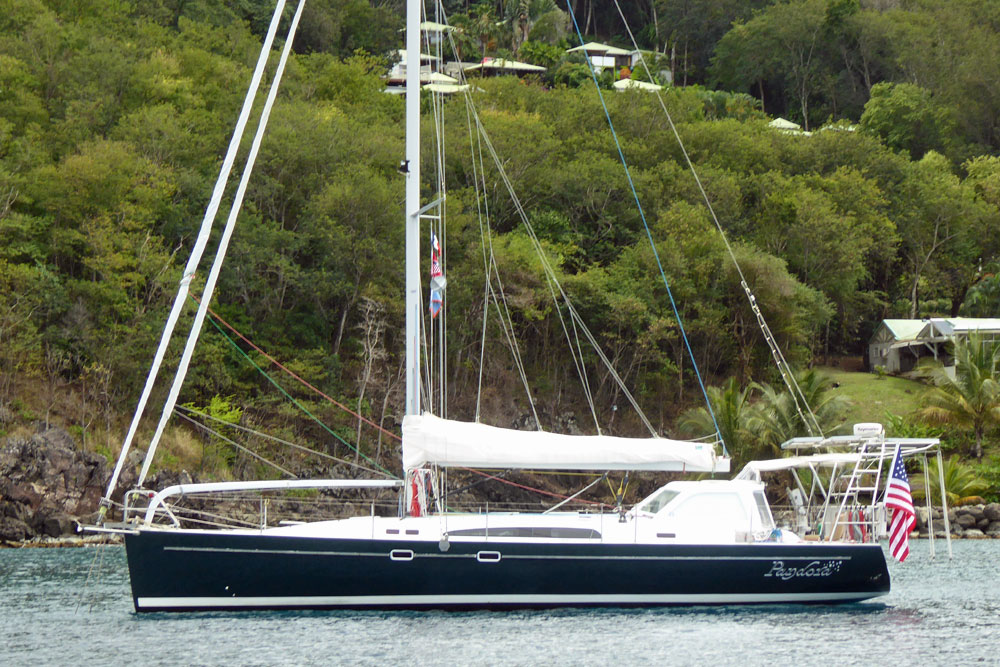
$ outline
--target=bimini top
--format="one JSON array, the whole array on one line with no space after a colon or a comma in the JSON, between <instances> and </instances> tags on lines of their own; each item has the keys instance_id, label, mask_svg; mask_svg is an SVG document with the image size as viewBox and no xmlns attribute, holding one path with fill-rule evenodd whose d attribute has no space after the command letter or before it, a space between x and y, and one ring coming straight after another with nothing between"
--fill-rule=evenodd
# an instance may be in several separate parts
<instances>
[{"instance_id":1,"label":"bimini top","mask_svg":"<svg viewBox=\"0 0 1000 667\"><path fill-rule=\"evenodd\" d=\"M522 431L495 427L482 424L447 420L429 414L404 416L402 431L402 451L404 468L411 469L430 464L446 467L532 468L570 470L645 470L691 472L729 472L730 459L715 456L713 443L681 441L662 438L630 438L591 435L575 436L537 431Z\"/></svg>"}]
</instances>

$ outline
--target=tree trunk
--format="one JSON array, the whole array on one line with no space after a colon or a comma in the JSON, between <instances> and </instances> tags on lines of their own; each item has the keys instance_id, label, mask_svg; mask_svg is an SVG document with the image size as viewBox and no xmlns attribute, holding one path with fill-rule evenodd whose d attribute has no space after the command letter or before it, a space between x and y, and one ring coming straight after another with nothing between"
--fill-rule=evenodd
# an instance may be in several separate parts
<instances>
[{"instance_id":1,"label":"tree trunk","mask_svg":"<svg viewBox=\"0 0 1000 667\"><path fill-rule=\"evenodd\" d=\"M684 73L682 85L687 86L688 68L688 43L686 39L684 44L683 65L683 69Z\"/></svg>"}]
</instances>

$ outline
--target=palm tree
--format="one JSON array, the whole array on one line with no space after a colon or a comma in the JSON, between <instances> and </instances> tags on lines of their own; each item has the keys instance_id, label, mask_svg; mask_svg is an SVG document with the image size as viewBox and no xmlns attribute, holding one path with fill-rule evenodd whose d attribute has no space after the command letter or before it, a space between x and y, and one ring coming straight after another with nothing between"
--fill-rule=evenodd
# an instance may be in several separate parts
<instances>
[{"instance_id":1,"label":"palm tree","mask_svg":"<svg viewBox=\"0 0 1000 667\"><path fill-rule=\"evenodd\" d=\"M760 422L755 429L765 447L776 453L780 452L780 445L791 438L810 435L810 431L803 419L792 396L787 390L778 391L771 387L765 387L762 392L761 410L759 416ZM798 374L796 380L805 402L814 415L821 430L826 433L836 428L839 424L845 403L845 399L832 393L833 384L830 377L814 369L809 369Z\"/></svg>"},{"instance_id":2,"label":"palm tree","mask_svg":"<svg viewBox=\"0 0 1000 667\"><path fill-rule=\"evenodd\" d=\"M688 410L678 420L678 429L687 436L698 436L716 432L716 425L737 466L754 459L781 456L780 445L791 438L809 434L790 393L752 382L741 390L736 378L731 378L721 387L708 387L707 392L715 418L704 407ZM845 399L831 394L832 380L813 369L798 374L797 381L806 401L824 432L830 431L838 423ZM752 403L757 393L761 399Z\"/></svg>"},{"instance_id":3,"label":"palm tree","mask_svg":"<svg viewBox=\"0 0 1000 667\"><path fill-rule=\"evenodd\" d=\"M943 462L943 469L947 501L950 506L956 505L963 499L976 496L989 490L990 486L987 481L977 476L970 466L961 463L956 454ZM928 461L926 480L929 484L932 502L940 502L940 493L938 468L936 458ZM917 500L925 499L925 474L919 474L912 477L910 481L913 498Z\"/></svg>"},{"instance_id":4,"label":"palm tree","mask_svg":"<svg viewBox=\"0 0 1000 667\"><path fill-rule=\"evenodd\" d=\"M706 391L714 414L714 419L706 407L691 409L683 413L678 422L678 427L681 432L693 438L716 432L716 422L722 439L733 458L740 464L756 457L757 439L752 427L757 422L755 409L751 402L752 395L760 388L754 382L741 390L735 378L730 378L722 387L708 387Z\"/></svg>"},{"instance_id":5,"label":"palm tree","mask_svg":"<svg viewBox=\"0 0 1000 667\"><path fill-rule=\"evenodd\" d=\"M504 22L508 24L512 32L511 48L516 53L528 38L529 34L535 25L545 17L555 26L559 26L558 33L564 32L564 24L568 21L568 17L559 8L555 0L507 0L504 4Z\"/></svg>"},{"instance_id":6,"label":"palm tree","mask_svg":"<svg viewBox=\"0 0 1000 667\"><path fill-rule=\"evenodd\" d=\"M948 373L940 361L925 362L918 369L918 373L930 379L935 386L929 391L925 398L926 405L918 414L930 423L956 426L972 430L975 438L974 454L980 461L983 455L982 442L987 428L991 425L1000 423L1000 342L983 340L978 334L972 334L965 340L956 340L954 347L954 356L956 363L953 374Z\"/></svg>"}]
</instances>

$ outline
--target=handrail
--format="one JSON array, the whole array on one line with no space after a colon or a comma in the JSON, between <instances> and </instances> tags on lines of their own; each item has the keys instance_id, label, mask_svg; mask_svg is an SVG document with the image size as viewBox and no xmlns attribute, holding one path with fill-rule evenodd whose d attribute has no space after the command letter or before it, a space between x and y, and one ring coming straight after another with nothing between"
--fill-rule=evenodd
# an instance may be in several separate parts
<instances>
[{"instance_id":1,"label":"handrail","mask_svg":"<svg viewBox=\"0 0 1000 667\"><path fill-rule=\"evenodd\" d=\"M176 495L184 495L221 492L272 490L312 488L342 489L347 488L400 488L403 484L401 480L264 480L262 481L248 481L184 484L169 486L152 495L143 520L144 525L150 525L158 508L163 505L166 510L164 502L166 498Z\"/></svg>"}]
</instances>

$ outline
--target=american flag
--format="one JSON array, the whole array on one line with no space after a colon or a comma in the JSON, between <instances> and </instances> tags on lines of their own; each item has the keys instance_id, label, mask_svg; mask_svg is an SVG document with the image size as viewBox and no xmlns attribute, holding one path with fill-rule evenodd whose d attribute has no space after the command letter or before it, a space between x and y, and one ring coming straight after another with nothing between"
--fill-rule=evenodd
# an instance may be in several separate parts
<instances>
[{"instance_id":1,"label":"american flag","mask_svg":"<svg viewBox=\"0 0 1000 667\"><path fill-rule=\"evenodd\" d=\"M889 534L891 555L901 563L909 556L908 540L909 534L914 528L916 521L908 479L901 455L901 446L897 445L885 493L885 508L893 510Z\"/></svg>"}]
</instances>

